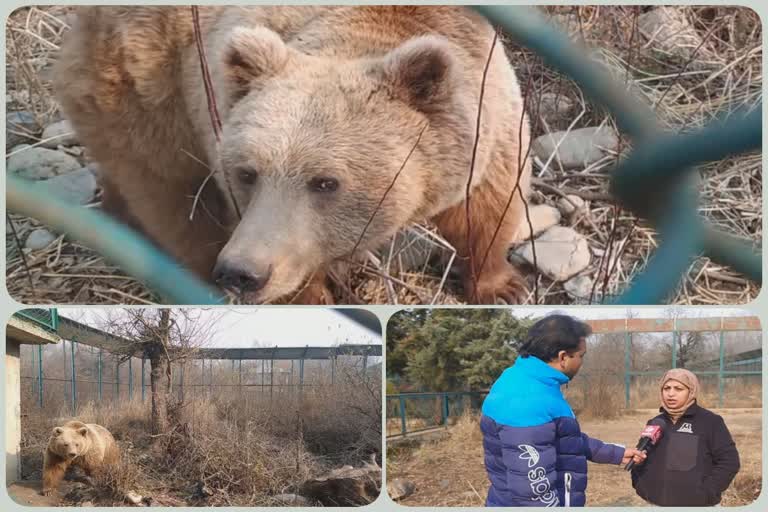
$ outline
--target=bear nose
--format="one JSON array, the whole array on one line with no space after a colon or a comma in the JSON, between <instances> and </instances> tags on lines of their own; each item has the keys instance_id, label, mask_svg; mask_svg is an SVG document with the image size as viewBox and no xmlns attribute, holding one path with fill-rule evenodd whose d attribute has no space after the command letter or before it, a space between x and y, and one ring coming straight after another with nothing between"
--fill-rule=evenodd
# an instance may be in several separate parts
<instances>
[{"instance_id":1,"label":"bear nose","mask_svg":"<svg viewBox=\"0 0 768 512\"><path fill-rule=\"evenodd\" d=\"M272 269L272 265L262 266L225 260L217 263L214 269L214 279L217 284L223 288L241 293L260 291L266 285L271 275Z\"/></svg>"}]
</instances>

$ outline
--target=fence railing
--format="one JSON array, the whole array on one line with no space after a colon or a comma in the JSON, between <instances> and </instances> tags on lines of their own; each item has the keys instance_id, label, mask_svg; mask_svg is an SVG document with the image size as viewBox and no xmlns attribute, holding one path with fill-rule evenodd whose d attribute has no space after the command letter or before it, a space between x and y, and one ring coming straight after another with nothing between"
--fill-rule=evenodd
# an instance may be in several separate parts
<instances>
[{"instance_id":1,"label":"fence railing","mask_svg":"<svg viewBox=\"0 0 768 512\"><path fill-rule=\"evenodd\" d=\"M644 270L635 275L630 285L614 302L624 304L659 304L675 289L695 256L702 254L743 274L758 284L762 283L762 259L751 243L715 229L699 217L694 166L735 154L760 149L762 138L762 101L758 102L749 112L732 113L728 119L714 123L695 132L680 134L664 132L649 107L628 93L598 64L585 56L589 53L551 26L533 8L517 6L476 6L475 9L521 44L535 52L550 66L574 80L592 100L606 107L614 116L618 127L632 138L635 146L630 155L612 172L611 191L621 206L648 220L659 233L661 241ZM221 294L201 282L138 234L99 212L62 201L43 189L14 176L7 176L7 210L41 220L58 231L68 233L96 250L157 292L167 301L178 304L209 304L223 302Z\"/></svg>"},{"instance_id":2,"label":"fence railing","mask_svg":"<svg viewBox=\"0 0 768 512\"><path fill-rule=\"evenodd\" d=\"M402 436L426 431L448 425L450 419L460 416L467 410L479 410L487 391L463 391L459 392L429 392L392 394L386 396L386 405L387 437Z\"/></svg>"},{"instance_id":3,"label":"fence railing","mask_svg":"<svg viewBox=\"0 0 768 512\"><path fill-rule=\"evenodd\" d=\"M47 309L39 308L27 308L14 313L14 315L31 321L48 330L55 331L58 329L58 311L54 308Z\"/></svg>"}]
</instances>

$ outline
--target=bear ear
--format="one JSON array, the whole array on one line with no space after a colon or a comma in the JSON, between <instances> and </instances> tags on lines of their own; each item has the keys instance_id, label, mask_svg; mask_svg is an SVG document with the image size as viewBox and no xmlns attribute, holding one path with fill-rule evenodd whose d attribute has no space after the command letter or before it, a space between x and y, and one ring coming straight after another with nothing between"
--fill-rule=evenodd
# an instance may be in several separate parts
<instances>
[{"instance_id":1,"label":"bear ear","mask_svg":"<svg viewBox=\"0 0 768 512\"><path fill-rule=\"evenodd\" d=\"M64 429L61 427L55 427L53 430L53 435L56 436L57 436L63 433Z\"/></svg>"},{"instance_id":2,"label":"bear ear","mask_svg":"<svg viewBox=\"0 0 768 512\"><path fill-rule=\"evenodd\" d=\"M378 65L378 71L384 80L392 86L395 94L417 110L428 113L441 107L450 96L454 85L453 77L455 62L450 43L446 39L436 36L420 36L409 40L399 47L388 53Z\"/></svg>"},{"instance_id":3,"label":"bear ear","mask_svg":"<svg viewBox=\"0 0 768 512\"><path fill-rule=\"evenodd\" d=\"M224 54L224 67L227 78L236 93L246 91L253 80L273 76L281 71L286 66L289 55L289 50L281 39L275 32L263 27L252 28L236 27L231 33Z\"/></svg>"},{"instance_id":4,"label":"bear ear","mask_svg":"<svg viewBox=\"0 0 768 512\"><path fill-rule=\"evenodd\" d=\"M83 428L78 429L78 433L83 436L86 436L88 432L88 429L85 427L81 427Z\"/></svg>"}]
</instances>

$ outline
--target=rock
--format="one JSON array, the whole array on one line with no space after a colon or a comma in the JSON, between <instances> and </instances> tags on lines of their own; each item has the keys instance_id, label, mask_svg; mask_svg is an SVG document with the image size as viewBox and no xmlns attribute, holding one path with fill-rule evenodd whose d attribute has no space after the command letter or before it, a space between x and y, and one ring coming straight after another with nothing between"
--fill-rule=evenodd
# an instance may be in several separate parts
<instances>
[{"instance_id":1,"label":"rock","mask_svg":"<svg viewBox=\"0 0 768 512\"><path fill-rule=\"evenodd\" d=\"M306 498L300 495L287 493L288 494L280 494L273 497L280 505L287 506L311 506L311 502Z\"/></svg>"},{"instance_id":2,"label":"rock","mask_svg":"<svg viewBox=\"0 0 768 512\"><path fill-rule=\"evenodd\" d=\"M618 147L618 138L610 127L605 126L601 127L590 127L573 130L569 132L563 131L546 134L536 138L532 144L532 149L538 158L546 162L554 152L558 143L562 138L557 153L557 157L565 169L571 169L581 167L586 167L607 155L609 151L616 151ZM554 160L551 165L556 165Z\"/></svg>"},{"instance_id":3,"label":"rock","mask_svg":"<svg viewBox=\"0 0 768 512\"><path fill-rule=\"evenodd\" d=\"M537 236L553 226L557 225L560 222L561 216L560 212L554 207L544 204L534 205L529 207L529 212L531 223L533 230L533 237ZM530 238L530 230L527 221L523 219L523 230L526 234L525 239Z\"/></svg>"},{"instance_id":4,"label":"rock","mask_svg":"<svg viewBox=\"0 0 768 512\"><path fill-rule=\"evenodd\" d=\"M563 119L567 119L573 114L574 108L573 102L568 98L561 94L551 93L544 93L540 96L538 106L534 105L531 109L535 112L537 108L540 116L548 123L553 124Z\"/></svg>"},{"instance_id":5,"label":"rock","mask_svg":"<svg viewBox=\"0 0 768 512\"><path fill-rule=\"evenodd\" d=\"M593 282L592 278L586 275L578 275L573 277L564 283L563 287L570 297L579 301L586 301L589 299L592 292Z\"/></svg>"},{"instance_id":6,"label":"rock","mask_svg":"<svg viewBox=\"0 0 768 512\"><path fill-rule=\"evenodd\" d=\"M86 168L82 168L76 171L49 179L38 183L37 187L43 187L52 194L71 203L84 205L89 203L94 199L97 188L97 181L90 169Z\"/></svg>"},{"instance_id":7,"label":"rock","mask_svg":"<svg viewBox=\"0 0 768 512\"><path fill-rule=\"evenodd\" d=\"M712 57L708 49L702 46L702 37L695 28L688 20L684 11L676 7L660 6L640 15L637 20L637 25L640 32L650 43L651 48L656 48L666 54L670 54L684 61L688 62L697 50L696 59L688 64L692 69L705 67L705 61Z\"/></svg>"},{"instance_id":8,"label":"rock","mask_svg":"<svg viewBox=\"0 0 768 512\"><path fill-rule=\"evenodd\" d=\"M143 497L139 495L133 491L128 491L125 496L125 500L134 505L140 505L142 502Z\"/></svg>"},{"instance_id":9,"label":"rock","mask_svg":"<svg viewBox=\"0 0 768 512\"><path fill-rule=\"evenodd\" d=\"M411 481L399 478L394 478L396 479L387 482L387 492L392 500L397 501L412 495L415 491L416 485Z\"/></svg>"},{"instance_id":10,"label":"rock","mask_svg":"<svg viewBox=\"0 0 768 512\"><path fill-rule=\"evenodd\" d=\"M94 505L95 504L91 501L85 501L81 503L80 502L79 506L84 507L93 507Z\"/></svg>"},{"instance_id":11,"label":"rock","mask_svg":"<svg viewBox=\"0 0 768 512\"><path fill-rule=\"evenodd\" d=\"M55 176L65 174L80 169L81 166L77 159L62 152L36 147L21 152L13 155L7 160L7 172L16 174L21 177L35 180L51 178Z\"/></svg>"},{"instance_id":12,"label":"rock","mask_svg":"<svg viewBox=\"0 0 768 512\"><path fill-rule=\"evenodd\" d=\"M564 281L585 269L590 264L591 256L587 240L581 235L571 228L559 226L554 226L535 240L536 250L536 258L539 270L555 281ZM533 266L533 250L530 241L516 250L515 254L522 257L526 261Z\"/></svg>"},{"instance_id":13,"label":"rock","mask_svg":"<svg viewBox=\"0 0 768 512\"><path fill-rule=\"evenodd\" d=\"M24 143L33 142L37 139L33 136L38 132L39 127L35 118L31 113L24 111L19 111L6 114L6 149Z\"/></svg>"},{"instance_id":14,"label":"rock","mask_svg":"<svg viewBox=\"0 0 768 512\"><path fill-rule=\"evenodd\" d=\"M42 249L46 247L57 238L57 237L48 230L40 228L33 231L29 234L25 242L25 247L33 251Z\"/></svg>"},{"instance_id":15,"label":"rock","mask_svg":"<svg viewBox=\"0 0 768 512\"><path fill-rule=\"evenodd\" d=\"M565 197L561 197L558 201L557 206L560 212L565 216L569 216L577 212L582 210L585 206L585 201L580 197L576 195L570 194Z\"/></svg>"},{"instance_id":16,"label":"rock","mask_svg":"<svg viewBox=\"0 0 768 512\"><path fill-rule=\"evenodd\" d=\"M40 145L45 148L56 149L59 145L67 147L77 145L78 141L73 128L69 121L63 120L47 126L43 132L42 137L43 143Z\"/></svg>"}]
</instances>

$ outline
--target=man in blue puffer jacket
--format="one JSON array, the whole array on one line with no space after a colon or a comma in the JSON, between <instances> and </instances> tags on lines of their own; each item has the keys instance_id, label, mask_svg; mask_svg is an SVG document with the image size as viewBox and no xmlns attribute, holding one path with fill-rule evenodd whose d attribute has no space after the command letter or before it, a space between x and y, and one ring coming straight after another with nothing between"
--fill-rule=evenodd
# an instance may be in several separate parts
<instances>
[{"instance_id":1,"label":"man in blue puffer jacket","mask_svg":"<svg viewBox=\"0 0 768 512\"><path fill-rule=\"evenodd\" d=\"M619 465L635 458L636 465L645 459L645 454L636 449L605 443L582 433L572 410L559 389L575 376L582 364L586 351L586 337L591 334L591 327L567 315L554 314L541 319L532 326L513 366L506 369L493 385L483 404L481 424L484 439L485 465L491 484L485 506L585 506L587 481L587 461Z\"/></svg>"}]
</instances>

